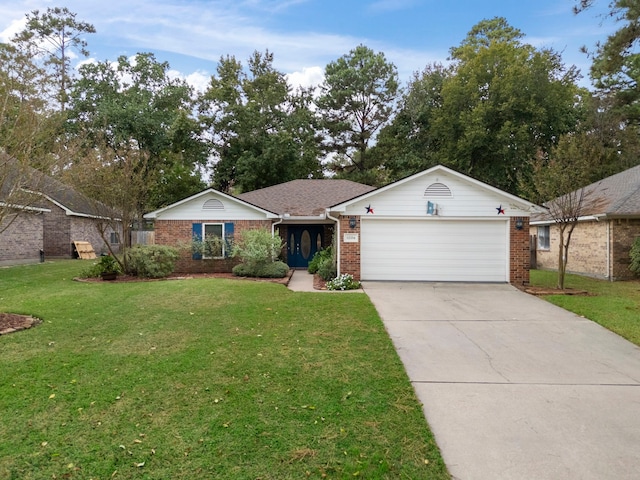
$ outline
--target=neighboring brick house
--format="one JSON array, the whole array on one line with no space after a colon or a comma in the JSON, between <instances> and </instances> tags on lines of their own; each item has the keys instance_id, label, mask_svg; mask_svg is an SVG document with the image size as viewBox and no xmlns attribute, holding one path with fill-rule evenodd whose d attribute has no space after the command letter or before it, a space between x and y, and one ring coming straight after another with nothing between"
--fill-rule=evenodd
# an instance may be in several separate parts
<instances>
[{"instance_id":1,"label":"neighboring brick house","mask_svg":"<svg viewBox=\"0 0 640 480\"><path fill-rule=\"evenodd\" d=\"M572 235L568 255L567 272L611 280L621 280L633 278L633 274L628 268L630 263L629 252L634 240L640 236L640 165L584 187L584 207ZM559 242L559 231L552 218L544 214L539 214L532 217L532 233L537 236L536 247L537 268L557 271Z\"/></svg>"},{"instance_id":2,"label":"neighboring brick house","mask_svg":"<svg viewBox=\"0 0 640 480\"><path fill-rule=\"evenodd\" d=\"M345 180L297 180L243 194L235 197L210 189L144 216L155 221L156 244L183 245L208 234L219 237L223 245L248 228L265 227L284 238L287 263L294 268L305 268L315 252L333 243L336 247L338 273L349 273L359 280L382 280L508 282L519 286L529 282L529 217L538 207L524 200L442 166L437 166L379 189ZM188 251L183 253L177 269L184 272L229 271L234 264L224 247L207 259Z\"/></svg>"},{"instance_id":3,"label":"neighboring brick house","mask_svg":"<svg viewBox=\"0 0 640 480\"><path fill-rule=\"evenodd\" d=\"M21 179L12 178L8 179L7 168L2 169L4 177L0 194L0 202L7 213L0 228L0 265L37 262L41 260L41 253L46 258L72 258L74 254L73 241L83 241L91 243L95 252L99 254L108 250L96 227L96 220L107 213L106 208L53 178L43 175L35 170L22 168ZM119 251L120 233L110 229L106 233L114 251ZM17 187L27 195L10 196L7 192ZM4 166L15 161L3 154L0 159ZM18 197L22 203L9 206L4 201L12 205Z\"/></svg>"}]
</instances>

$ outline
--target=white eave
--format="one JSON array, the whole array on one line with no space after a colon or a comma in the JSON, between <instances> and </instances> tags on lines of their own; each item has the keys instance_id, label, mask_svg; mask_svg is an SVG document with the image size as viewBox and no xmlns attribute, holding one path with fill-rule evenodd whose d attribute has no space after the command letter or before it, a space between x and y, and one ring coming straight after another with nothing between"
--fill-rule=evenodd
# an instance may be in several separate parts
<instances>
[{"instance_id":1,"label":"white eave","mask_svg":"<svg viewBox=\"0 0 640 480\"><path fill-rule=\"evenodd\" d=\"M172 204L152 212L143 215L143 218L148 219L156 219L159 214L194 200L200 197L210 194L218 195L228 200L248 207L260 212L270 219L276 219L281 218L281 216L233 196L224 193L212 188L210 188Z\"/></svg>"},{"instance_id":2,"label":"white eave","mask_svg":"<svg viewBox=\"0 0 640 480\"><path fill-rule=\"evenodd\" d=\"M441 165L438 165L431 168L374 190L339 204L327 208L327 212L342 212L346 211L347 207L357 202L361 201L379 194L420 177L425 176L440 171L450 174L492 193L501 196L507 200L519 206L522 210L534 213L541 213L546 210L535 204L468 176Z\"/></svg>"}]
</instances>

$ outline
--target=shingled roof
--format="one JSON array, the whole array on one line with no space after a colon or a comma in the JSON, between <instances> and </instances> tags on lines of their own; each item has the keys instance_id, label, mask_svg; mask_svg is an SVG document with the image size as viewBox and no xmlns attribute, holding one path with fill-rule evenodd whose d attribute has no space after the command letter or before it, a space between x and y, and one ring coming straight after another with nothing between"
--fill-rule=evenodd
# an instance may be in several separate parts
<instances>
[{"instance_id":1,"label":"shingled roof","mask_svg":"<svg viewBox=\"0 0 640 480\"><path fill-rule=\"evenodd\" d=\"M584 207L582 211L582 216L627 217L640 217L640 164L617 174L604 178L585 187L584 200ZM549 220L549 215L536 215L531 221L542 221Z\"/></svg>"},{"instance_id":2,"label":"shingled roof","mask_svg":"<svg viewBox=\"0 0 640 480\"><path fill-rule=\"evenodd\" d=\"M42 197L46 198L64 209L68 215L96 217L115 215L114 211L106 206L91 199L58 180L46 175L39 171L24 165L20 166L14 158L0 152L0 163L5 176L0 187L0 202L8 199L9 191L18 184L26 192L30 192L35 195L30 198L21 195L22 200L28 200L28 206L35 207L47 207L46 203L43 202Z\"/></svg>"},{"instance_id":3,"label":"shingled roof","mask_svg":"<svg viewBox=\"0 0 640 480\"><path fill-rule=\"evenodd\" d=\"M374 187L347 180L331 179L298 179L238 195L240 199L264 209L281 215L288 214L293 217L316 216L322 215L328 207L345 201L373 190L376 188Z\"/></svg>"}]
</instances>

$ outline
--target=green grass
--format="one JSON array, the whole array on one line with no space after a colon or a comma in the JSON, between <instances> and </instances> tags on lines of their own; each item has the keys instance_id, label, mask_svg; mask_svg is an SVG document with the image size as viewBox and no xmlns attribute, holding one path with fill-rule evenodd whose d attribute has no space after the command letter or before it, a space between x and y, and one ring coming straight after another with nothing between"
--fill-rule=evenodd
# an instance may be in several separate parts
<instances>
[{"instance_id":1,"label":"green grass","mask_svg":"<svg viewBox=\"0 0 640 480\"><path fill-rule=\"evenodd\" d=\"M83 261L66 261L0 269L0 311L30 314L44 321L35 328L0 337L0 479L186 479L207 478L244 479L357 478L445 479L449 476L404 370L374 308L365 294L293 293L281 285L260 282L208 279L111 284L71 281L87 265Z\"/></svg>"},{"instance_id":2,"label":"green grass","mask_svg":"<svg viewBox=\"0 0 640 480\"><path fill-rule=\"evenodd\" d=\"M588 318L640 346L640 280L612 282L576 275L567 275L565 287L588 291L589 296L557 295L547 296L547 300L570 311ZM557 272L531 270L531 284L535 286L542 286L552 288L556 286Z\"/></svg>"}]
</instances>

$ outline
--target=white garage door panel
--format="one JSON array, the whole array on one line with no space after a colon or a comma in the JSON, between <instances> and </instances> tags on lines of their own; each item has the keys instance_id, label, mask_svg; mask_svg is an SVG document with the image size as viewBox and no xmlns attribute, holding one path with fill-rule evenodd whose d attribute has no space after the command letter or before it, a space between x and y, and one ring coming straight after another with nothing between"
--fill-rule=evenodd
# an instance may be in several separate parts
<instances>
[{"instance_id":1,"label":"white garage door panel","mask_svg":"<svg viewBox=\"0 0 640 480\"><path fill-rule=\"evenodd\" d=\"M507 264L508 260L507 237L507 221L500 221L384 220L362 220L361 277L365 280L461 281L478 281L507 282Z\"/></svg>"}]
</instances>

